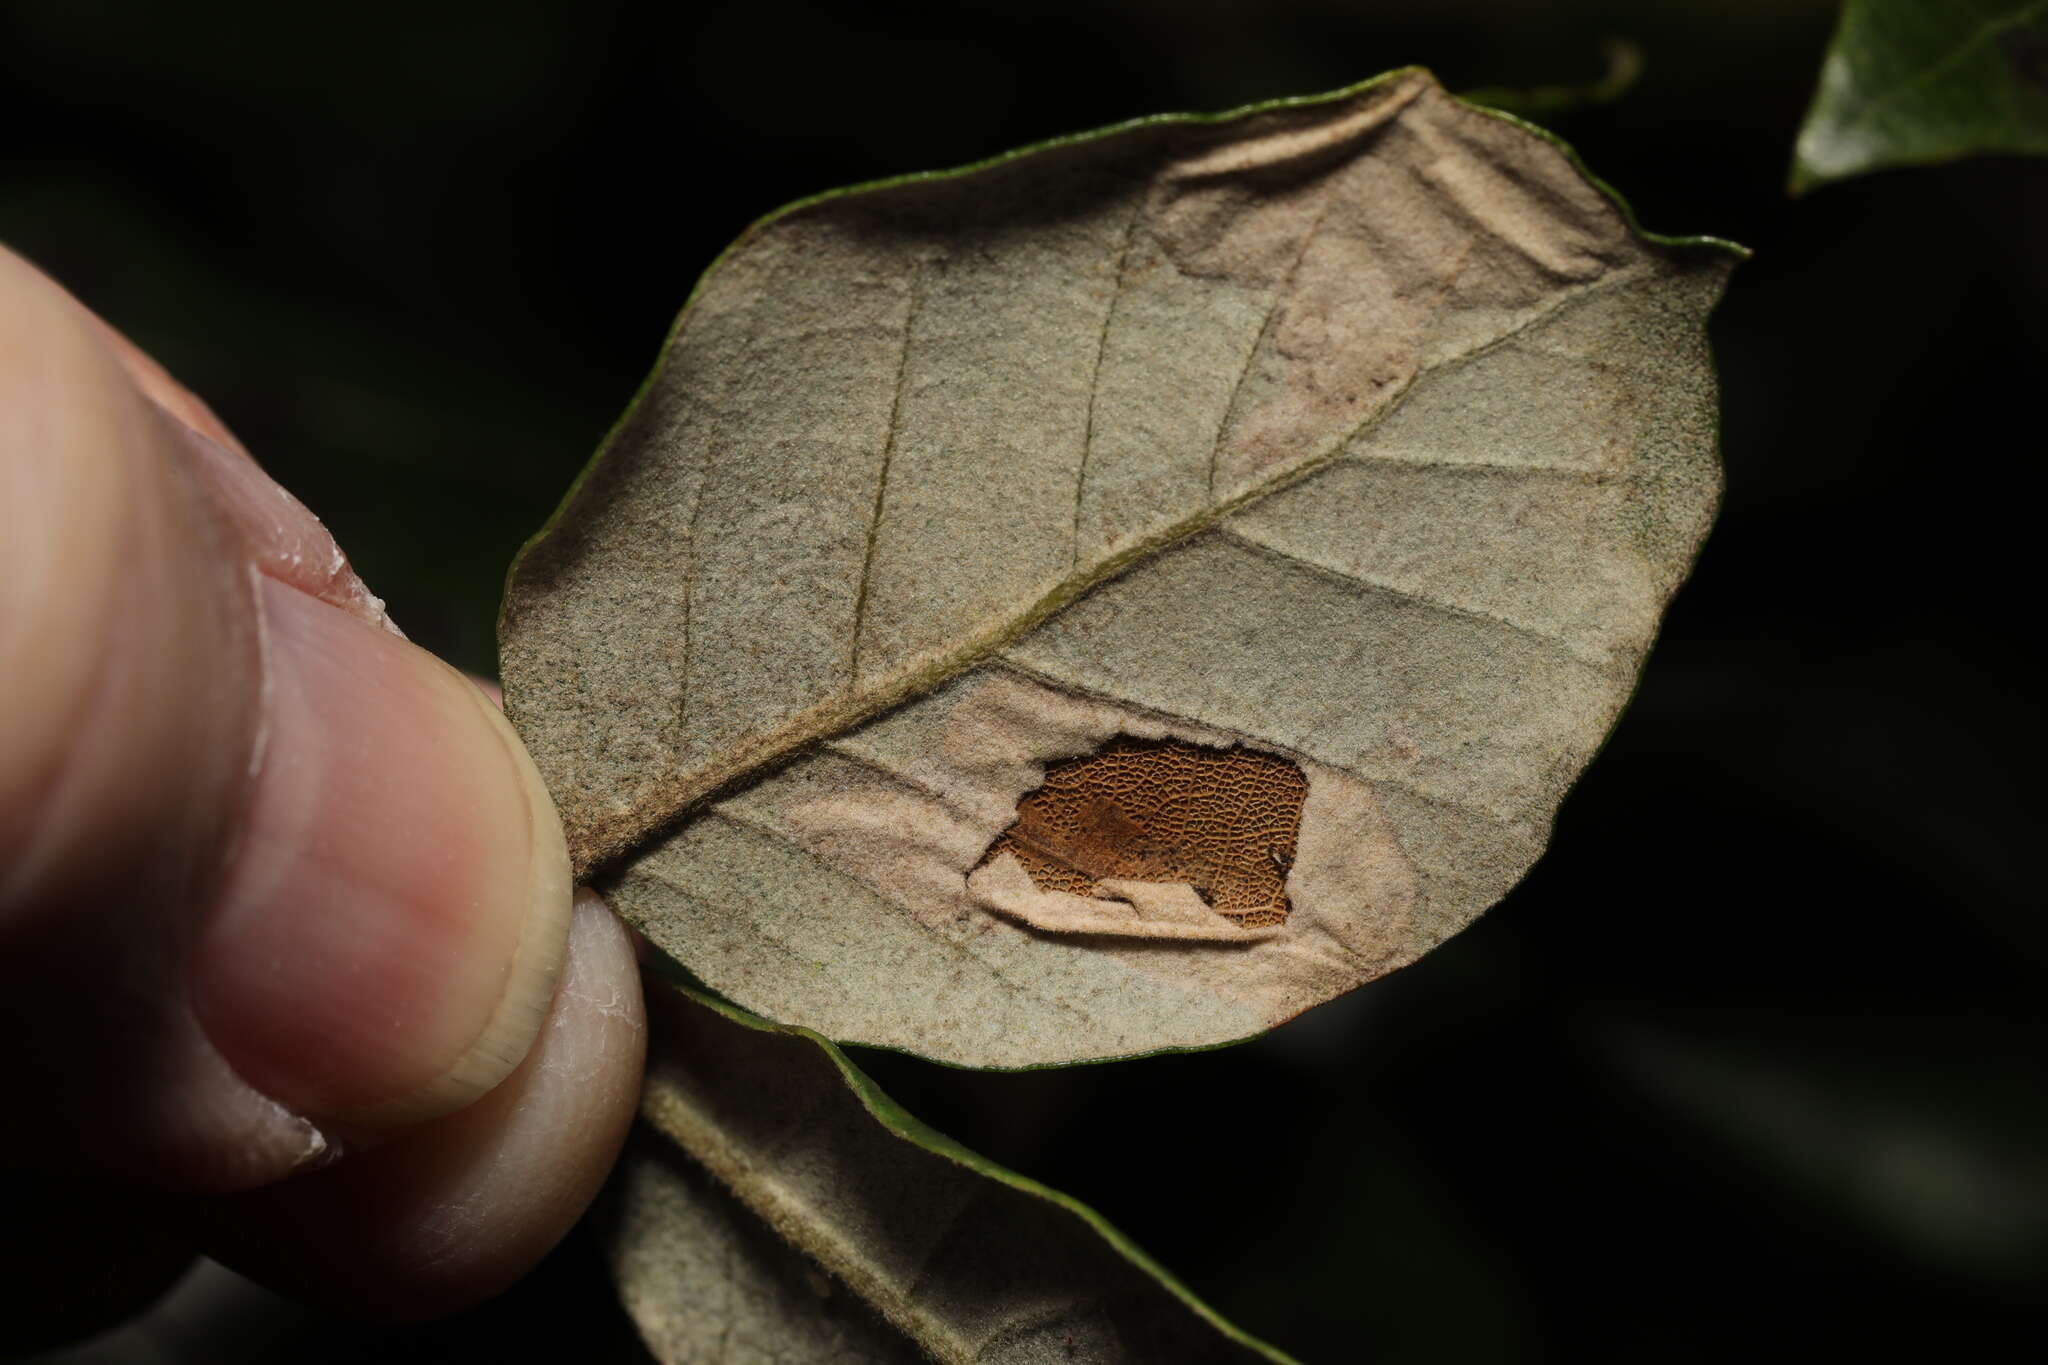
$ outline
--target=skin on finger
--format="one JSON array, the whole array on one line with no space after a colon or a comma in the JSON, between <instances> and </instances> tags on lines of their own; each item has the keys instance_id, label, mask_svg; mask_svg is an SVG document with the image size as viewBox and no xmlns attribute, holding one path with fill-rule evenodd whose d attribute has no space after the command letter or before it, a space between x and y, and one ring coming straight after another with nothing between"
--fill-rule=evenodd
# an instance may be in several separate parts
<instances>
[{"instance_id":1,"label":"skin on finger","mask_svg":"<svg viewBox=\"0 0 2048 1365\"><path fill-rule=\"evenodd\" d=\"M0 252L0 490L8 524L0 549L0 675L8 679L9 705L0 708L0 1027L30 1044L15 1055L13 1113L41 1118L0 1125L0 1145L26 1158L89 1169L117 1167L143 1183L234 1184L302 1162L322 1147L311 1126L253 1090L220 1059L183 1003L182 965L246 798L260 714L261 671L251 577L232 552L235 537L179 463L177 427L135 389L76 305L16 259Z\"/></svg>"},{"instance_id":2,"label":"skin on finger","mask_svg":"<svg viewBox=\"0 0 2048 1365\"><path fill-rule=\"evenodd\" d=\"M167 377L108 352L105 330L21 263L0 251L0 489L10 516L0 560L0 654L13 694L0 726L0 1025L27 1042L1 1144L38 1159L188 1191L247 1188L338 1155L329 1132L393 1138L334 1167L335 1234L392 1249L358 1304L419 1314L491 1292L540 1255L583 1208L616 1151L637 1091L642 1044L637 981L619 929L601 909L585 914L574 972L555 990L570 906L566 857L547 796L503 720L467 682L388 632L338 576L347 568L323 530L214 432L188 429ZM300 1284L331 1301L360 1267L322 1227L280 1225L272 1278L315 1255L334 1263ZM552 1017L543 1048L528 1044Z\"/></svg>"},{"instance_id":3,"label":"skin on finger","mask_svg":"<svg viewBox=\"0 0 2048 1365\"><path fill-rule=\"evenodd\" d=\"M247 450L215 414L210 405L177 381L160 363L139 348L121 332L80 304L80 308L98 330L107 348L129 375L137 389L183 425L225 448L249 459Z\"/></svg>"},{"instance_id":4,"label":"skin on finger","mask_svg":"<svg viewBox=\"0 0 2048 1365\"><path fill-rule=\"evenodd\" d=\"M7 509L5 537L0 537L0 671L9 681L9 704L0 713L0 902L43 874L43 864L75 857L85 808L125 752L198 764L185 770L197 787L232 785L238 763L205 760L205 752L243 748L253 730L254 632L238 622L248 589L242 574L206 571L191 583L190 560L225 537L173 463L169 423L135 392L68 300L43 290L26 266L0 253L0 507ZM173 666L194 663L194 650L223 652L228 691L211 723L175 735L160 732L148 712L197 709L177 674L152 678L147 696L123 656L144 650ZM132 613L133 584L173 576L184 589L152 614ZM109 717L88 714L103 701L121 708ZM111 734L86 722L105 719L116 727Z\"/></svg>"},{"instance_id":5,"label":"skin on finger","mask_svg":"<svg viewBox=\"0 0 2048 1365\"><path fill-rule=\"evenodd\" d=\"M274 481L246 454L219 444L202 433L181 428L188 470L206 489L215 508L237 532L252 567L267 579L285 584L403 638L402 633L385 612L383 601L369 590L321 522L302 503Z\"/></svg>"},{"instance_id":6,"label":"skin on finger","mask_svg":"<svg viewBox=\"0 0 2048 1365\"><path fill-rule=\"evenodd\" d=\"M238 533L262 573L396 632L380 600L364 584L316 516L262 470L253 457L207 404L108 322L90 311L53 281L38 275L44 297L63 300L76 318L83 321L142 396L172 419L187 448L189 469L207 489L213 503ZM31 275L34 269L0 246L0 269Z\"/></svg>"},{"instance_id":7,"label":"skin on finger","mask_svg":"<svg viewBox=\"0 0 2048 1365\"><path fill-rule=\"evenodd\" d=\"M445 666L391 634L335 584L339 553L315 522L269 513L289 502L245 458L176 420L163 394L145 395L94 319L20 260L0 251L0 485L9 517L0 556L0 659L11 701L0 713L0 1027L31 1042L13 1073L21 1121L0 1126L0 1148L32 1161L182 1191L252 1188L391 1130L457 1109L501 1080L523 1056L550 999L566 933L570 886L558 823L537 776L500 715Z\"/></svg>"},{"instance_id":8,"label":"skin on finger","mask_svg":"<svg viewBox=\"0 0 2048 1365\"><path fill-rule=\"evenodd\" d=\"M221 1053L257 1088L334 1133L403 1125L458 1108L498 1083L526 1053L553 995L572 889L558 824L544 788L504 718L466 678L402 641L286 586L265 579L259 591L270 666L265 751L231 873L195 947L189 974L197 1015Z\"/></svg>"},{"instance_id":9,"label":"skin on finger","mask_svg":"<svg viewBox=\"0 0 2048 1365\"><path fill-rule=\"evenodd\" d=\"M265 1189L211 1201L195 1211L207 1251L254 1279L353 1313L401 1321L454 1311L498 1292L538 1261L573 1224L596 1193L625 1139L636 1105L645 1050L645 1020L631 936L587 890L577 898L568 959L545 1027L525 1061L499 1086L467 1109L407 1132L332 1167Z\"/></svg>"}]
</instances>

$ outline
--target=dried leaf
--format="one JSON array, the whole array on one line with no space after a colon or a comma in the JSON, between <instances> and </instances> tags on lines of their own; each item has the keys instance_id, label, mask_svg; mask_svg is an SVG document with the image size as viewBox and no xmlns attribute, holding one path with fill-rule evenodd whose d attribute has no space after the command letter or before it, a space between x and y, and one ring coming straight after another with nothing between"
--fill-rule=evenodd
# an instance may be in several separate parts
<instances>
[{"instance_id":1,"label":"dried leaf","mask_svg":"<svg viewBox=\"0 0 2048 1365\"><path fill-rule=\"evenodd\" d=\"M621 1158L597 1215L620 1297L653 1357L665 1365L691 1365L707 1361L788 1362L792 1365L924 1365L931 1358L774 1233L695 1163L655 1135L639 1133Z\"/></svg>"},{"instance_id":2,"label":"dried leaf","mask_svg":"<svg viewBox=\"0 0 2048 1365\"><path fill-rule=\"evenodd\" d=\"M1870 171L1990 153L2048 154L2048 0L1848 0L1823 66L1819 88L1797 139L1791 182L1794 192Z\"/></svg>"},{"instance_id":3,"label":"dried leaf","mask_svg":"<svg viewBox=\"0 0 2048 1365\"><path fill-rule=\"evenodd\" d=\"M1738 250L1650 237L1551 140L1514 120L1460 103L1411 70L1342 93L1213 119L1170 118L794 206L755 226L705 275L647 386L554 520L514 568L501 632L508 705L558 799L578 862L649 937L719 992L772 1017L960 1064L1015 1068L1242 1039L1415 958L1497 900L1537 857L1557 803L1624 705L1662 609L1706 532L1718 490L1712 377L1701 325ZM1253 825L1202 831L1087 790L1050 848L1032 794L1131 748L1291 779L1238 807Z\"/></svg>"},{"instance_id":4,"label":"dried leaf","mask_svg":"<svg viewBox=\"0 0 2048 1365\"><path fill-rule=\"evenodd\" d=\"M836 1048L816 1035L774 1025L702 995L660 992L643 1118L652 1132L630 1151L610 1191L602 1227L623 1299L656 1357L666 1362L725 1359L892 1363L931 1357L950 1364L1286 1362L1288 1358L1223 1321L1090 1209L969 1152L903 1112Z\"/></svg>"}]
</instances>

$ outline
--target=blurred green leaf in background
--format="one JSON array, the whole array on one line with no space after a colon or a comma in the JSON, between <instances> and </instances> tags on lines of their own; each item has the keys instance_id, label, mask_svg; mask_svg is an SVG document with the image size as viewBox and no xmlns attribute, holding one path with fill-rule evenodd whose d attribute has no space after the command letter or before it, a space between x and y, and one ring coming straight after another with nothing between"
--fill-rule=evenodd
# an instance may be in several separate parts
<instances>
[{"instance_id":1,"label":"blurred green leaf in background","mask_svg":"<svg viewBox=\"0 0 2048 1365\"><path fill-rule=\"evenodd\" d=\"M2048 153L2048 3L2043 0L1849 0L1822 69L1819 91L1798 137L1791 183L1795 193L1844 177L1892 167L1933 163L1984 153Z\"/></svg>"}]
</instances>

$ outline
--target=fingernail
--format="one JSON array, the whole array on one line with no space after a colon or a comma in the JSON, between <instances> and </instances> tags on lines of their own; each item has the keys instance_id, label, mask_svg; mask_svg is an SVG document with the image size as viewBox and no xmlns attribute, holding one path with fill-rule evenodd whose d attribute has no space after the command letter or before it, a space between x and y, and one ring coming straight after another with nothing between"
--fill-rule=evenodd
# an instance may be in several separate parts
<instances>
[{"instance_id":1,"label":"fingernail","mask_svg":"<svg viewBox=\"0 0 2048 1365\"><path fill-rule=\"evenodd\" d=\"M220 907L201 932L190 975L195 1011L220 1054L258 1091L333 1133L372 1132L408 1125L460 1108L501 1081L524 1058L545 1018L564 956L572 883L560 826L544 787L503 716L460 674L404 641L290 587L264 578L259 588L266 665L265 726L250 807Z\"/></svg>"},{"instance_id":2,"label":"fingernail","mask_svg":"<svg viewBox=\"0 0 2048 1365\"><path fill-rule=\"evenodd\" d=\"M285 1291L357 1315L400 1321L455 1311L501 1290L540 1259L574 1224L614 1163L636 1109L646 1042L643 1002L630 934L593 895L579 892L564 970L547 1022L526 1060L501 1086L466 1110L401 1135L324 1172L193 1206L205 1251Z\"/></svg>"}]
</instances>

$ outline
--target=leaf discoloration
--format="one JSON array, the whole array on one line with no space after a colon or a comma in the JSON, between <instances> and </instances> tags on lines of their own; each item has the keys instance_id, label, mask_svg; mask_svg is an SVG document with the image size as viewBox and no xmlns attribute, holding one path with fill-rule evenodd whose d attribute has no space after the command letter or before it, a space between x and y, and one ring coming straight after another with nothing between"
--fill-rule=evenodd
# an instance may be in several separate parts
<instances>
[{"instance_id":1,"label":"leaf discoloration","mask_svg":"<svg viewBox=\"0 0 2048 1365\"><path fill-rule=\"evenodd\" d=\"M1042 787L1019 801L1017 820L991 845L985 864L1007 853L1018 861L1038 889L1085 898L1117 899L1103 884L1126 881L1185 884L1205 907L1243 929L1270 928L1284 923L1290 908L1284 885L1294 858L1308 783L1299 766L1277 756L1240 748L1217 750L1175 741L1143 741L1120 736L1094 755L1049 765Z\"/></svg>"},{"instance_id":2,"label":"leaf discoloration","mask_svg":"<svg viewBox=\"0 0 2048 1365\"><path fill-rule=\"evenodd\" d=\"M796 206L755 226L705 275L638 404L511 578L501 632L508 707L557 798L577 863L655 943L746 1006L841 1037L979 1066L1038 1065L1232 1041L1412 960L1479 914L1534 862L1558 803L1625 704L1666 602L1689 567L1718 500L1713 378L1702 325L1739 251L1645 235L1558 143L1405 71L1338 95L1212 119L1166 119ZM1213 859L1104 860L1020 836L988 856L1048 773L1121 737L1243 751L1295 765L1308 785L1279 903L1258 873L1241 870L1225 912ZM1085 821L1099 844L1132 844L1101 809Z\"/></svg>"}]
</instances>

